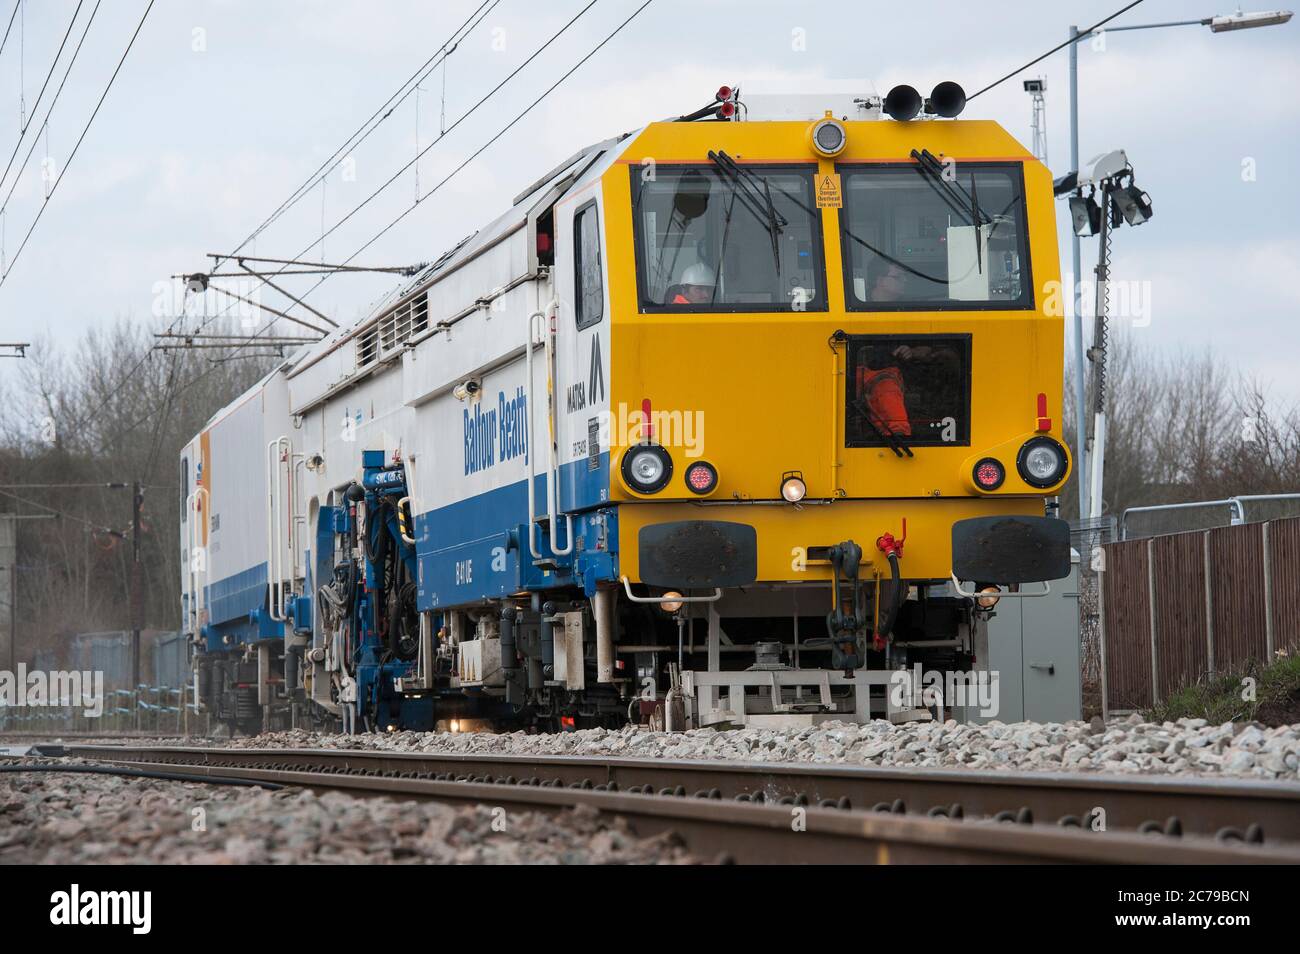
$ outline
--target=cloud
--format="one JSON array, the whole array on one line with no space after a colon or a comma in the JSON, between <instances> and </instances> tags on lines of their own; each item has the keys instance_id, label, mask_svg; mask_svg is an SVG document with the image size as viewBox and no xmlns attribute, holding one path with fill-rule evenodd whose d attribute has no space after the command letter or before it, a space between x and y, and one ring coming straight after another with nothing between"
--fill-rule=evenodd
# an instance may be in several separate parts
<instances>
[{"instance_id":1,"label":"cloud","mask_svg":"<svg viewBox=\"0 0 1300 954\"><path fill-rule=\"evenodd\" d=\"M1291 240L1264 247L1217 241L1157 248L1134 258L1117 254L1113 276L1111 329L1129 330L1135 344L1158 351L1210 350L1224 365L1264 381L1277 397L1287 402L1300 401L1300 379L1295 375L1294 334L1290 330L1300 309L1300 240ZM1145 315L1122 315L1121 301L1131 288L1149 310ZM1091 303L1084 307L1085 325L1091 329Z\"/></svg>"},{"instance_id":2,"label":"cloud","mask_svg":"<svg viewBox=\"0 0 1300 954\"><path fill-rule=\"evenodd\" d=\"M121 311L147 315L158 276L202 265L204 252L232 248L281 203L481 2L321 0L272 4L225 0L218 3L158 5L81 152L0 296L0 335L22 323L42 323L67 340ZM1081 155L1124 146L1156 205L1152 222L1116 235L1114 275L1151 283L1152 325L1141 332L1160 346L1208 346L1287 389L1300 388L1287 354L1300 288L1292 209L1300 206L1295 142L1300 131L1300 103L1287 92L1300 84L1294 23L1284 27L1215 36L1200 26L1108 35L1105 52L1080 48ZM700 105L725 81L752 91L810 91L858 85L865 94L905 81L926 92L940 79L957 79L971 92L1064 38L1067 15L1090 23L1114 9L1100 0L1080 0L1078 10L1024 0L999 4L996 17L959 1L891 8L887 18L860 4L658 0L511 131L363 255L363 261L385 264L427 260L504 211L517 191L584 145ZM323 204L327 228L415 154L417 117L412 97L355 153L355 181L335 171L256 241L262 255L293 254L320 236ZM636 8L637 0L611 0L593 7L560 41L420 162L420 184L427 191ZM447 71L447 116L457 117L585 4L523 5L507 0L450 59ZM69 149L138 17L135 7L104 5L51 124L51 152ZM967 116L999 120L1020 142L1029 142L1030 105L1020 80L1045 74L1050 166L1059 173L1068 165L1067 57L1064 51L973 101ZM414 173L409 171L325 242L327 257L346 256L415 201ZM73 5L29 4L26 91L30 107L38 61L52 55ZM311 301L341 316L356 315L392 280L349 276L325 283ZM3 225L9 256L42 195L39 175L27 175ZM420 143L427 145L439 119L443 74L438 71L420 95ZM0 64L0 116L18 116L18 70L7 52ZM1175 0L1147 0L1126 22L1177 20L1187 16ZM207 52L190 49L194 26L207 29ZM506 50L491 50L492 26L505 28ZM1258 181L1243 183L1240 163L1251 157ZM1084 269L1095 260L1095 241L1084 245ZM1069 231L1061 224L1062 260L1068 260Z\"/></svg>"}]
</instances>

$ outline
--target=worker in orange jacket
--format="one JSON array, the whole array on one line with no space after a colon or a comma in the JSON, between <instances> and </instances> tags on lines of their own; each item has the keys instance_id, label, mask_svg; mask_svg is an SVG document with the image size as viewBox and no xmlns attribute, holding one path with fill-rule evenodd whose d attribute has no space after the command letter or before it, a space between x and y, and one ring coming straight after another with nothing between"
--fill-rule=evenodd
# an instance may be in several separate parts
<instances>
[{"instance_id":1,"label":"worker in orange jacket","mask_svg":"<svg viewBox=\"0 0 1300 954\"><path fill-rule=\"evenodd\" d=\"M698 262L685 268L669 300L669 304L679 305L684 304L709 304L714 300L715 290L715 272L702 262Z\"/></svg>"}]
</instances>

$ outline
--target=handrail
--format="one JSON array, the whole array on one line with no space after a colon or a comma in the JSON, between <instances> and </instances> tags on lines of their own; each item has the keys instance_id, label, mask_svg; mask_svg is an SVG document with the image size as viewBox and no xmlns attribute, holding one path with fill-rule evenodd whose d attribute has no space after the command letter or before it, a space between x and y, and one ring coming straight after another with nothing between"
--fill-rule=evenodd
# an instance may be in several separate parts
<instances>
[{"instance_id":1,"label":"handrail","mask_svg":"<svg viewBox=\"0 0 1300 954\"><path fill-rule=\"evenodd\" d=\"M632 594L630 581L627 576L622 576L622 580L628 599L635 603L660 604L666 602L680 602L684 603L705 602L716 602L723 596L722 588L715 588L713 595L709 596L697 596L693 597L681 595L671 596L661 595L657 597L640 597Z\"/></svg>"},{"instance_id":2,"label":"handrail","mask_svg":"<svg viewBox=\"0 0 1300 954\"><path fill-rule=\"evenodd\" d=\"M290 544L291 578L295 580L300 576L298 562L300 550L298 544L299 540L298 527L306 529L308 518L306 511L298 513L298 507L305 505L306 499L299 473L305 476L306 453L291 454L292 466L290 483L291 489L290 511L291 515L291 522L289 530ZM306 576L305 567L301 576Z\"/></svg>"},{"instance_id":3,"label":"handrail","mask_svg":"<svg viewBox=\"0 0 1300 954\"><path fill-rule=\"evenodd\" d=\"M571 554L575 549L572 528L572 518L569 514L560 512L559 505L559 466L556 450L558 427L556 411L558 396L558 374L556 368L555 339L558 310L558 300L552 299L546 310L545 338L548 387L548 439L547 443L548 459L547 486L552 553L558 556ZM558 547L558 517L563 517L565 521L565 547Z\"/></svg>"},{"instance_id":4,"label":"handrail","mask_svg":"<svg viewBox=\"0 0 1300 954\"><path fill-rule=\"evenodd\" d=\"M267 564L268 607L274 619L275 589L275 516L276 472L272 460L273 449L278 445L278 438L267 442L264 459L268 495L266 506Z\"/></svg>"},{"instance_id":5,"label":"handrail","mask_svg":"<svg viewBox=\"0 0 1300 954\"><path fill-rule=\"evenodd\" d=\"M1126 522L1129 514L1170 510L1189 509L1199 507L1228 506L1232 512L1229 525L1237 525L1246 523L1244 502L1271 500L1300 500L1300 493L1238 495L1228 498L1204 501L1193 501L1169 504L1130 507L1122 511L1119 521L1119 532L1120 540L1128 540Z\"/></svg>"},{"instance_id":6,"label":"handrail","mask_svg":"<svg viewBox=\"0 0 1300 954\"><path fill-rule=\"evenodd\" d=\"M268 526L268 562L267 569L268 591L268 614L273 621L285 622L287 618L284 612L283 557L284 546L283 499L279 491L280 475L279 470L280 448L284 447L287 461L292 456L292 446L286 434L268 442L267 450L268 504L267 508ZM288 464L288 480L292 481L292 465Z\"/></svg>"},{"instance_id":7,"label":"handrail","mask_svg":"<svg viewBox=\"0 0 1300 954\"><path fill-rule=\"evenodd\" d=\"M967 598L978 598L982 596L995 596L999 598L1037 598L1049 595L1051 591L1050 581L1042 581L1044 588L1041 592L1030 592L1010 591L1002 592L1000 588L997 594L978 593L973 591L962 590L961 584L956 574L952 572L951 576L954 587L958 595Z\"/></svg>"},{"instance_id":8,"label":"handrail","mask_svg":"<svg viewBox=\"0 0 1300 954\"><path fill-rule=\"evenodd\" d=\"M211 499L205 487L199 486L186 497L186 508L189 516L187 529L190 589L190 611L193 616L196 632L199 624L199 613L205 606L203 590L198 581L199 571L195 569L194 553L196 549L202 549L198 541L201 528L199 521L206 518L206 509L201 510L196 506L201 496L206 499ZM207 573L207 555L205 551L202 560L203 567L202 572Z\"/></svg>"},{"instance_id":9,"label":"handrail","mask_svg":"<svg viewBox=\"0 0 1300 954\"><path fill-rule=\"evenodd\" d=\"M413 537L409 535L405 515L404 508L408 505L411 498L409 494L400 498L397 502L397 516L399 531L402 540L409 545L415 545L416 541Z\"/></svg>"},{"instance_id":10,"label":"handrail","mask_svg":"<svg viewBox=\"0 0 1300 954\"><path fill-rule=\"evenodd\" d=\"M831 459L829 496L833 498L840 496L838 492L840 485L839 480L841 465L840 459L841 429L839 421L840 404L845 392L847 371L841 372L840 367L839 353L836 347L837 341L833 335L829 341L829 345L832 356L831 387L832 404L830 454Z\"/></svg>"},{"instance_id":11,"label":"handrail","mask_svg":"<svg viewBox=\"0 0 1300 954\"><path fill-rule=\"evenodd\" d=\"M528 508L528 544L530 553L533 559L541 559L542 555L535 542L536 508L534 479L535 475L534 468L536 449L534 437L533 371L534 329L537 319L545 319L545 309L529 314L525 352L526 379L525 394L525 406L527 447L524 457L524 465L526 476Z\"/></svg>"},{"instance_id":12,"label":"handrail","mask_svg":"<svg viewBox=\"0 0 1300 954\"><path fill-rule=\"evenodd\" d=\"M1237 508L1238 522L1245 523L1246 521L1244 508L1241 502L1273 500L1300 500L1300 493L1285 493L1281 494L1269 494L1237 495L1231 498Z\"/></svg>"}]
</instances>

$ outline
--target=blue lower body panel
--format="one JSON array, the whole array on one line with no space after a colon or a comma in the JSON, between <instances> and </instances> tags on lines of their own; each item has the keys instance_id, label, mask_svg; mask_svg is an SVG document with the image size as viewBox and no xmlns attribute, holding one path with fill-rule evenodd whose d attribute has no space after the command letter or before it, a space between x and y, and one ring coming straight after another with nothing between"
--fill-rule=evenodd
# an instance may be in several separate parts
<instances>
[{"instance_id":1,"label":"blue lower body panel","mask_svg":"<svg viewBox=\"0 0 1300 954\"><path fill-rule=\"evenodd\" d=\"M284 624L270 619L267 610L267 564L262 563L248 569L205 585L205 604L208 609L208 623L203 628L202 635L208 652L230 651L242 645L268 639L278 639L284 637Z\"/></svg>"},{"instance_id":2,"label":"blue lower body panel","mask_svg":"<svg viewBox=\"0 0 1300 954\"><path fill-rule=\"evenodd\" d=\"M607 504L608 456L604 454L594 471L584 459L561 468L562 508L571 513L573 541L565 540L565 520L558 521L558 542L539 526L534 532L534 543L545 558L545 566L537 566L529 549L527 479L415 516L415 533L418 568L417 606L423 611L505 597L515 593L579 586L592 593L597 583L617 579L617 507ZM539 512L546 508L545 477L534 478L535 500ZM572 542L572 553L555 556L555 548L567 549ZM573 506L586 503L588 508L576 513Z\"/></svg>"}]
</instances>

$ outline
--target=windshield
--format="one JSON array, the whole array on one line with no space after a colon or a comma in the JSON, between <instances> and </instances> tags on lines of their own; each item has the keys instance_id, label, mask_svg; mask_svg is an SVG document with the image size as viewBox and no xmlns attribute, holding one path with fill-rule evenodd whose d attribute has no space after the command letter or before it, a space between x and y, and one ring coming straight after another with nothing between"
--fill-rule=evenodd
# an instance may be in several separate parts
<instances>
[{"instance_id":1,"label":"windshield","mask_svg":"<svg viewBox=\"0 0 1300 954\"><path fill-rule=\"evenodd\" d=\"M652 173L633 175L633 198L640 305L643 312L826 310L820 214L813 197L812 168L737 165L722 153L717 159L706 166L655 166Z\"/></svg>"},{"instance_id":2,"label":"windshield","mask_svg":"<svg viewBox=\"0 0 1300 954\"><path fill-rule=\"evenodd\" d=\"M1023 185L1019 164L936 163L928 168L922 164L840 167L844 185L843 237L847 307L856 310L909 310L971 308L1031 308L1033 299L1026 242Z\"/></svg>"}]
</instances>

